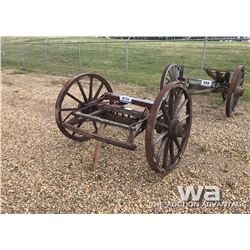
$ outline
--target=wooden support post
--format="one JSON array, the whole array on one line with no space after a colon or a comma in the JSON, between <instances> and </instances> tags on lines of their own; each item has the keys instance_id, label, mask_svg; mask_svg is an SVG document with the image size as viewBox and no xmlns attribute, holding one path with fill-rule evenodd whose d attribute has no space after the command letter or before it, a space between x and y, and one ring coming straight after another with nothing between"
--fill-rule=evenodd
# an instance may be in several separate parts
<instances>
[{"instance_id":1,"label":"wooden support post","mask_svg":"<svg viewBox=\"0 0 250 250\"><path fill-rule=\"evenodd\" d=\"M93 163L92 168L91 170L93 171L97 168L100 157L101 145L102 142L97 140L96 139L96 144L95 151L93 159ZM105 124L102 124L101 122L99 129L98 127L98 131L97 134L101 136L103 135Z\"/></svg>"}]
</instances>

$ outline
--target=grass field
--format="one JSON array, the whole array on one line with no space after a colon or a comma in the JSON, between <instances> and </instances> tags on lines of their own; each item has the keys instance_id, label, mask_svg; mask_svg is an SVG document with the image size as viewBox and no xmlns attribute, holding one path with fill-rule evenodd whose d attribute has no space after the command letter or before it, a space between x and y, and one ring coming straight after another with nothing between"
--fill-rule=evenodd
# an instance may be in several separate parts
<instances>
[{"instance_id":1,"label":"grass field","mask_svg":"<svg viewBox=\"0 0 250 250\"><path fill-rule=\"evenodd\" d=\"M26 73L33 72L63 75L72 75L81 72L91 72L100 74L109 80L113 81L134 83L145 86L158 86L164 66L168 63L176 63L185 65L185 76L199 78L202 76L200 71L204 41L159 42L128 41L128 45L125 41L102 38L84 37L50 37L47 39L44 37L4 37L2 40L2 51L4 51L4 56L2 56L2 67L15 69L17 73ZM204 66L221 69L228 69L233 70L238 64L244 64L247 70L246 79L245 83L250 84L250 75L248 72L250 69L250 43L246 42L218 42L208 41L205 56ZM245 93L245 99L250 99L250 90L248 86ZM126 55L128 55L127 72L126 76ZM128 49L128 54L126 54L126 45ZM203 78L207 78L204 73ZM80 53L80 62L79 59L79 51Z\"/></svg>"}]
</instances>

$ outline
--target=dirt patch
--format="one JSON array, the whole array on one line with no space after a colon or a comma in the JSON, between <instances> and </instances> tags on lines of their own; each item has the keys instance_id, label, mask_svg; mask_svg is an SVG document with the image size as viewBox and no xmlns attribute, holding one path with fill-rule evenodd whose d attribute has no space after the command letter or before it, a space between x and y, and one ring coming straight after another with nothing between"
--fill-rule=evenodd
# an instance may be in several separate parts
<instances>
[{"instance_id":1,"label":"dirt patch","mask_svg":"<svg viewBox=\"0 0 250 250\"><path fill-rule=\"evenodd\" d=\"M109 145L103 143L100 165L94 173L90 171L95 144L93 140L82 143L78 143L63 136L59 131L56 125L54 112L55 102L62 85L69 78L35 74L17 75L3 72L2 77L2 187L1 207L3 213L250 213L250 110L249 103L240 103L234 116L227 118L224 109L224 105L211 105L211 97L203 96L193 96L193 110L194 114L191 135L186 151L178 168L164 178L150 169L146 160L144 145L144 133L135 140L138 147L135 151L129 151ZM207 207L175 206L176 203L181 202L177 188L178 184L185 186L192 185L196 186L213 185L220 187L222 200L225 205ZM114 91L120 93L154 100L158 93L158 89L148 89L131 85L119 84L112 84ZM236 204L231 206L229 202Z\"/></svg>"}]
</instances>

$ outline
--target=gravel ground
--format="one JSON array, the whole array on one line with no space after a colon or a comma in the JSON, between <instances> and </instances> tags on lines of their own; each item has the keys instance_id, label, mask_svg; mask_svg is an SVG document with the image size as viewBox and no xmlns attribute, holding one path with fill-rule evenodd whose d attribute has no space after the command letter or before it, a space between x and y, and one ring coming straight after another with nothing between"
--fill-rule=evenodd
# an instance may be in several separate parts
<instances>
[{"instance_id":1,"label":"gravel ground","mask_svg":"<svg viewBox=\"0 0 250 250\"><path fill-rule=\"evenodd\" d=\"M57 96L67 78L61 77L31 74L23 75L5 71L2 75L2 130L1 213L250 213L250 103L241 103L237 108L237 113L231 118L225 117L224 106L220 104L219 97L193 96L193 109L194 113L192 130L187 149L178 168L165 177L151 170L147 164L144 147L144 133L138 137L136 141L138 148L134 151L128 151L111 145L103 144L99 168L94 172L90 170L95 144L93 140L83 143L73 141L63 136L59 131L55 123L54 108ZM178 185L192 185L196 186L213 185L220 187L221 195L221 203L216 203L205 206L203 201L199 204L190 202L182 205L177 188ZM145 97L154 100L159 89L146 90L141 87L112 83L113 89L117 92L140 97Z\"/></svg>"}]
</instances>

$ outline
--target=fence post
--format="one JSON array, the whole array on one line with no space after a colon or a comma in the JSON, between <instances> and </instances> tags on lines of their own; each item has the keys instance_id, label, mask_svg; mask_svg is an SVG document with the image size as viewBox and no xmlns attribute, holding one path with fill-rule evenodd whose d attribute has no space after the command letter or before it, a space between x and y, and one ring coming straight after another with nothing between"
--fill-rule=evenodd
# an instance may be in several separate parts
<instances>
[{"instance_id":1,"label":"fence post","mask_svg":"<svg viewBox=\"0 0 250 250\"><path fill-rule=\"evenodd\" d=\"M128 81L128 42L129 38L126 42L125 40L125 83L129 82Z\"/></svg>"},{"instance_id":2,"label":"fence post","mask_svg":"<svg viewBox=\"0 0 250 250\"><path fill-rule=\"evenodd\" d=\"M5 43L3 39L1 37L1 67L5 66L4 65L5 53Z\"/></svg>"},{"instance_id":3,"label":"fence post","mask_svg":"<svg viewBox=\"0 0 250 250\"><path fill-rule=\"evenodd\" d=\"M201 58L201 62L200 73L200 77L202 80L203 76L203 71L205 59L207 44L207 36L204 41L204 42Z\"/></svg>"},{"instance_id":4,"label":"fence post","mask_svg":"<svg viewBox=\"0 0 250 250\"><path fill-rule=\"evenodd\" d=\"M45 57L44 55L45 63L45 68L47 74L48 72L48 58L47 43L47 38L44 42L44 49Z\"/></svg>"},{"instance_id":5,"label":"fence post","mask_svg":"<svg viewBox=\"0 0 250 250\"><path fill-rule=\"evenodd\" d=\"M23 46L21 43L19 47L20 51L21 65L21 69L24 69L25 68L25 64L24 53Z\"/></svg>"},{"instance_id":6,"label":"fence post","mask_svg":"<svg viewBox=\"0 0 250 250\"><path fill-rule=\"evenodd\" d=\"M79 72L80 74L82 69L81 60L81 52L80 43L78 43L78 62L79 68Z\"/></svg>"}]
</instances>

